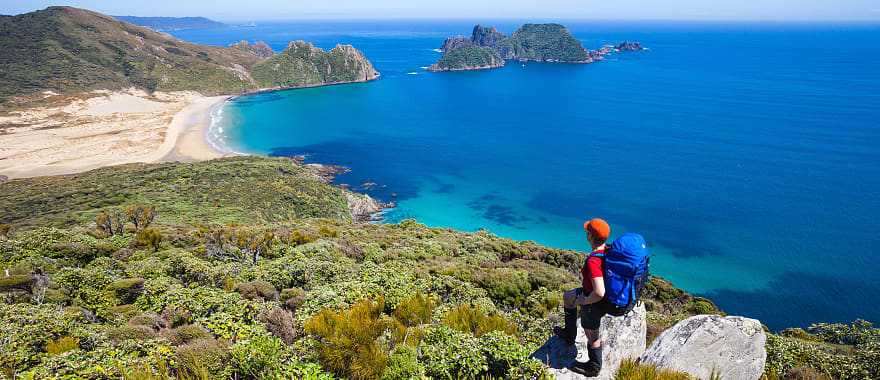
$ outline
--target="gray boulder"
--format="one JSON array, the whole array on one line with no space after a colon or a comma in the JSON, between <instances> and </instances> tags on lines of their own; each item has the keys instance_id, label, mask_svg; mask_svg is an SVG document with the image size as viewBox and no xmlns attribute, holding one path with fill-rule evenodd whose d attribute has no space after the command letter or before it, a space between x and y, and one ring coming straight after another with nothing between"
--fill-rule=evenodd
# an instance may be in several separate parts
<instances>
[{"instance_id":1,"label":"gray boulder","mask_svg":"<svg viewBox=\"0 0 880 380\"><path fill-rule=\"evenodd\" d=\"M599 376L591 379L609 380L613 378L614 374L622 360L628 358L638 358L644 353L646 346L646 313L644 305L640 304L630 313L621 317L605 316L602 321L600 333L604 341L603 348L603 369ZM541 347L533 353L531 357L544 363L548 366L551 374L557 379L588 379L572 372L567 368L576 361L587 361L587 340L582 328L579 323L575 346L569 346L557 337L552 337Z\"/></svg>"},{"instance_id":2,"label":"gray boulder","mask_svg":"<svg viewBox=\"0 0 880 380\"><path fill-rule=\"evenodd\" d=\"M661 334L641 358L642 362L688 373L701 379L708 379L714 370L724 379L740 379L744 380L759 379L763 373L766 360L765 348L766 336L760 321L742 317L723 317L715 315L700 315L685 319Z\"/></svg>"}]
</instances>

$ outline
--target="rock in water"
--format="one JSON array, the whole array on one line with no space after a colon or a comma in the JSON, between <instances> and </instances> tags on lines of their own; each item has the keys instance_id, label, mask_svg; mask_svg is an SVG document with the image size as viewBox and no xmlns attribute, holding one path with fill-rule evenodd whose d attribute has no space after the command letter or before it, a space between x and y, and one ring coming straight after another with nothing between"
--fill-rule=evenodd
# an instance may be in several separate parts
<instances>
[{"instance_id":1,"label":"rock in water","mask_svg":"<svg viewBox=\"0 0 880 380\"><path fill-rule=\"evenodd\" d=\"M620 51L640 51L645 49L642 46L639 42L635 42L625 41L616 46L616 49Z\"/></svg>"},{"instance_id":2,"label":"rock in water","mask_svg":"<svg viewBox=\"0 0 880 380\"><path fill-rule=\"evenodd\" d=\"M715 315L699 315L684 320L662 333L653 343L642 358L643 362L688 373L702 379L708 379L714 370L724 379L759 379L763 373L766 359L765 343L766 337L761 323L757 320L741 317L723 317Z\"/></svg>"},{"instance_id":3,"label":"rock in water","mask_svg":"<svg viewBox=\"0 0 880 380\"><path fill-rule=\"evenodd\" d=\"M637 358L645 352L646 342L646 313L644 305L640 304L630 313L621 317L604 316L601 326L601 336L604 341L603 348L603 368L599 376L591 379L612 380L621 360L628 358ZM557 379L588 379L585 377L574 373L567 368L576 360L587 361L587 339L579 322L578 327L578 333L575 346L569 346L555 336L550 338L545 344L531 355L532 358L539 360L548 365L550 373Z\"/></svg>"}]
</instances>

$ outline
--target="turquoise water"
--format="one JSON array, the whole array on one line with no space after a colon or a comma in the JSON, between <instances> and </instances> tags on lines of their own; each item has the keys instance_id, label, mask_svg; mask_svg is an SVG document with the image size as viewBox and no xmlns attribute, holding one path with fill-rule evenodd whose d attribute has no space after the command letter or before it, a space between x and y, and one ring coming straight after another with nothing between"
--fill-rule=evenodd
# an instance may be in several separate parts
<instances>
[{"instance_id":1,"label":"turquoise water","mask_svg":"<svg viewBox=\"0 0 880 380\"><path fill-rule=\"evenodd\" d=\"M692 292L710 297L729 313L756 317L775 329L821 321L880 320L880 278L877 255L880 194L880 26L867 24L741 24L566 22L574 34L591 48L626 39L642 41L650 51L615 55L605 62L589 65L514 63L494 71L431 74L421 70L439 57L435 50L447 35L469 33L472 22L386 22L280 23L248 28L176 32L179 37L197 42L223 45L242 39L264 39L278 51L291 39L307 39L326 49L337 43L351 43L364 51L384 77L370 83L268 93L239 98L225 106L220 124L223 142L235 151L275 155L307 154L310 161L343 165L353 170L336 180L398 205L386 215L390 222L412 217L426 224L469 230L487 228L498 235L565 248L584 249L582 220L600 215L610 221L615 235L629 230L644 234L654 248L653 271ZM495 23L509 34L517 23Z\"/></svg>"}]
</instances>

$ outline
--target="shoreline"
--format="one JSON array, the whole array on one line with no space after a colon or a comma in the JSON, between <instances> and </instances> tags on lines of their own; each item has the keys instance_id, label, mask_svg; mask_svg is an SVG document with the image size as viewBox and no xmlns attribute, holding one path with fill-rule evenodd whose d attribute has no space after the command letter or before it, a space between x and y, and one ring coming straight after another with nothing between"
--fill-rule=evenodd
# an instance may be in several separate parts
<instances>
[{"instance_id":1,"label":"shoreline","mask_svg":"<svg viewBox=\"0 0 880 380\"><path fill-rule=\"evenodd\" d=\"M243 96L280 91L376 81L382 76L377 74L371 77L354 81L326 83L312 85L262 88L242 93L218 96L204 96L195 92L147 93L133 88L115 91L99 90L81 94L63 95L47 92L42 95L52 104L24 109L0 117L0 176L10 179L74 174L109 166L133 163L192 162L246 154L230 149L212 135L217 110L226 102Z\"/></svg>"},{"instance_id":2,"label":"shoreline","mask_svg":"<svg viewBox=\"0 0 880 380\"><path fill-rule=\"evenodd\" d=\"M167 128L165 139L160 147L143 162L173 162L178 161L187 162L207 160L224 157L236 153L227 151L212 143L209 137L214 121L214 113L233 96L215 96L213 97L205 97L190 104L176 114Z\"/></svg>"}]
</instances>

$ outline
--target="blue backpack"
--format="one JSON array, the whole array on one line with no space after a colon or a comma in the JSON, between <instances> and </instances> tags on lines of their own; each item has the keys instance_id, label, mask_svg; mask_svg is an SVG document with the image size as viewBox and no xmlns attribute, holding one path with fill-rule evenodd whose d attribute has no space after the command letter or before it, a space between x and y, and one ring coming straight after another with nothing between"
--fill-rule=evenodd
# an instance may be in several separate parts
<instances>
[{"instance_id":1,"label":"blue backpack","mask_svg":"<svg viewBox=\"0 0 880 380\"><path fill-rule=\"evenodd\" d=\"M604 267L605 299L615 308L609 314L618 316L626 314L634 308L648 280L649 270L649 253L644 239L641 235L633 233L626 233L615 240L604 254L599 254L595 256L604 256Z\"/></svg>"}]
</instances>

